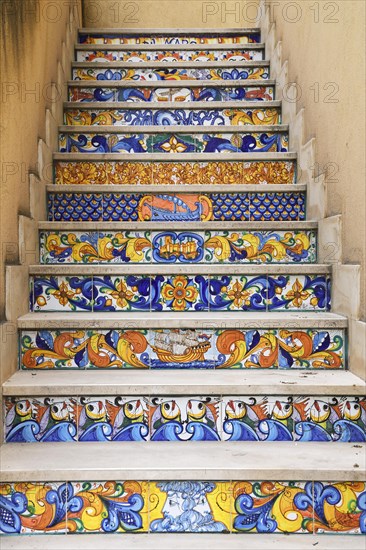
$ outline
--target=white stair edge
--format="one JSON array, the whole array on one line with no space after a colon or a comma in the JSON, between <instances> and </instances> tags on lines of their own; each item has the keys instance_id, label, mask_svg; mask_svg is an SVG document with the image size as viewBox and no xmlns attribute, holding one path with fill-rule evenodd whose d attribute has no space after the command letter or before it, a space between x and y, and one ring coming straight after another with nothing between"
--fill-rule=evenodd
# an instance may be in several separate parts
<instances>
[{"instance_id":1,"label":"white stair edge","mask_svg":"<svg viewBox=\"0 0 366 550\"><path fill-rule=\"evenodd\" d=\"M224 153L220 155L216 153L152 153L148 154L148 159L146 153L136 153L131 156L131 154L109 153L105 153L101 154L97 153L61 153L57 152L53 154L53 160L63 160L67 161L74 160L83 160L89 162L92 160L99 161L113 160L120 161L124 161L139 160L147 162L160 161L158 162L168 161L175 162L194 161L198 162L211 161L217 162L224 161L239 161L246 162L251 160L262 161L274 160L275 161L284 160L284 161L297 159L297 153L292 152L270 153Z\"/></svg>"},{"instance_id":2,"label":"white stair edge","mask_svg":"<svg viewBox=\"0 0 366 550\"><path fill-rule=\"evenodd\" d=\"M220 101L204 102L186 102L184 107L176 102L148 102L148 106L142 107L140 103L130 102L84 102L86 103L64 101L64 109L101 109L105 110L112 109L121 109L150 110L157 109L161 110L174 108L178 108L181 110L207 109L209 104L209 110L216 109L227 109L229 110L233 108L251 109L266 108L280 108L282 102L278 100L274 100L272 101L241 101L230 101L224 102Z\"/></svg>"},{"instance_id":3,"label":"white stair edge","mask_svg":"<svg viewBox=\"0 0 366 550\"><path fill-rule=\"evenodd\" d=\"M366 391L365 381L348 371L342 370L319 371L307 370L265 369L261 370L229 369L201 370L115 369L107 372L103 369L63 370L52 369L47 371L36 371L24 370L15 372L2 386L4 396L24 397L39 396L60 396L75 397L81 395L96 395L103 396L114 395L163 396L167 395L176 396L190 395L239 396L275 395L344 396L359 395Z\"/></svg>"},{"instance_id":4,"label":"white stair edge","mask_svg":"<svg viewBox=\"0 0 366 550\"><path fill-rule=\"evenodd\" d=\"M190 80L175 80L139 81L135 80L129 81L120 81L71 80L67 81L67 86L72 87L111 88L133 88L137 87L150 88L180 88L203 87L259 87L257 86L273 87L276 85L276 81L272 79L260 80L251 79L241 80ZM179 102L180 105L185 102Z\"/></svg>"},{"instance_id":5,"label":"white stair edge","mask_svg":"<svg viewBox=\"0 0 366 550\"><path fill-rule=\"evenodd\" d=\"M0 456L2 467L2 482L33 481L58 481L157 480L185 480L236 481L243 480L254 481L259 480L292 481L363 481L365 477L365 449L362 445L347 443L321 443L271 442L266 444L255 442L192 442L184 446L170 442L148 442L148 452L141 452L141 442L130 442L124 445L117 442L97 443L84 443L66 442L62 443L22 443L4 444L0 450Z\"/></svg>"},{"instance_id":6,"label":"white stair edge","mask_svg":"<svg viewBox=\"0 0 366 550\"><path fill-rule=\"evenodd\" d=\"M91 28L87 27L83 28L82 27L78 29L78 35L88 34L93 35L99 34L116 35L121 35L125 37L139 35L156 35L160 36L169 35L188 35L186 36L197 34L204 36L213 35L217 35L220 37L230 34L238 35L253 34L258 34L262 31L259 27L235 28L230 27L226 28L183 28L132 28L134 29L103 27Z\"/></svg>"},{"instance_id":7,"label":"white stair edge","mask_svg":"<svg viewBox=\"0 0 366 550\"><path fill-rule=\"evenodd\" d=\"M116 133L131 134L135 135L139 133L154 134L167 133L192 134L221 133L219 134L231 133L262 132L284 133L289 131L289 126L285 124L281 125L246 125L222 126L174 125L158 125L124 126L122 130L120 126L112 125L105 125L96 127L95 125L65 125L59 126L58 131L64 133L75 133L79 132L88 133Z\"/></svg>"},{"instance_id":8,"label":"white stair edge","mask_svg":"<svg viewBox=\"0 0 366 550\"><path fill-rule=\"evenodd\" d=\"M208 193L225 193L229 194L238 193L264 193L281 192L285 193L294 192L304 192L308 189L306 184L239 184L217 184L213 185L207 184L152 184L139 184L135 185L115 184L49 184L45 187L48 193L109 193L113 192L128 193L146 193L150 194L163 193L197 193L201 194ZM131 163L136 160L132 156ZM90 159L84 161L90 163ZM67 158L64 163L68 163ZM104 160L100 158L98 161Z\"/></svg>"},{"instance_id":9,"label":"white stair edge","mask_svg":"<svg viewBox=\"0 0 366 550\"><path fill-rule=\"evenodd\" d=\"M173 550L240 550L345 550L365 550L365 541L363 536L355 535L333 534L329 535L295 534L290 536L283 534L231 534L206 534L202 533L194 534L187 533L177 534L142 534L119 533L115 535L111 534L71 534L65 535L27 535L2 537L1 544L2 550L97 550L105 549L112 550Z\"/></svg>"},{"instance_id":10,"label":"white stair edge","mask_svg":"<svg viewBox=\"0 0 366 550\"><path fill-rule=\"evenodd\" d=\"M38 222L38 229L54 231L59 230L65 230L70 231L73 227L75 231L122 230L131 231L132 228L138 231L163 231L170 230L178 231L182 230L223 231L243 231L247 233L252 230L262 231L314 230L318 230L318 222L305 220L303 221L252 221L244 222L240 221L236 222L165 222L110 222L106 221L96 222L81 222L73 221L69 222L47 221L42 221Z\"/></svg>"},{"instance_id":11,"label":"white stair edge","mask_svg":"<svg viewBox=\"0 0 366 550\"><path fill-rule=\"evenodd\" d=\"M264 50L266 45L262 42L258 43L254 43L232 44L228 43L206 44L196 44L192 43L182 44L94 44L76 43L74 47L75 51L111 51L153 51L174 51L174 52L195 50L200 51L218 51L235 50L239 51L246 50Z\"/></svg>"},{"instance_id":12,"label":"white stair edge","mask_svg":"<svg viewBox=\"0 0 366 550\"><path fill-rule=\"evenodd\" d=\"M220 312L220 320L215 320L209 312L188 312L173 312L120 312L116 313L102 312L46 312L28 313L18 318L18 328L23 329L35 330L46 327L50 329L91 328L102 329L119 328L124 329L128 328L143 329L148 328L206 328L219 329L230 328L243 329L247 328L264 329L303 329L307 328L316 329L327 329L348 328L348 317L329 312L242 312L239 317L235 312Z\"/></svg>"},{"instance_id":13,"label":"white stair edge","mask_svg":"<svg viewBox=\"0 0 366 550\"><path fill-rule=\"evenodd\" d=\"M242 61L230 62L230 64L226 61L207 61L203 62L187 61L176 62L158 61L128 62L118 61L104 62L100 61L96 63L92 61L74 61L71 65L72 69L83 68L90 68L111 69L116 68L137 69L158 68L163 69L176 68L193 68L198 70L208 68L224 68L229 70L232 68L269 67L270 63L268 60L252 60L248 61ZM241 82L246 81L243 78Z\"/></svg>"},{"instance_id":14,"label":"white stair edge","mask_svg":"<svg viewBox=\"0 0 366 550\"><path fill-rule=\"evenodd\" d=\"M233 275L237 274L254 275L270 275L274 276L282 274L296 275L307 274L330 274L332 270L332 265L314 264L301 264L297 265L289 264L266 264L260 265L248 264L233 264L229 266L225 264L220 265L210 264L180 264L176 265L158 264L150 264L146 263L141 265L137 264L130 265L120 264L116 265L102 264L37 264L29 266L29 271L30 275L64 274L67 275L127 275L131 274L138 275L155 275L159 274L163 275L184 274L193 276L200 275Z\"/></svg>"}]
</instances>

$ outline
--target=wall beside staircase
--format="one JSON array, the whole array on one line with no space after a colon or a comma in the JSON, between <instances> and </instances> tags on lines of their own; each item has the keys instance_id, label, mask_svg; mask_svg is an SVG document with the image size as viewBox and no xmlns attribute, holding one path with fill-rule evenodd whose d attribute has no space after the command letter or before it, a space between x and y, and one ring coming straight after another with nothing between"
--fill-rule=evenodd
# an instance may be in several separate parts
<instances>
[{"instance_id":1,"label":"wall beside staircase","mask_svg":"<svg viewBox=\"0 0 366 550\"><path fill-rule=\"evenodd\" d=\"M297 111L305 107L305 142L312 137L316 138L317 171L327 173L327 201L326 216L342 214L342 258L344 263L361 264L361 318L365 320L365 261L366 239L365 216L365 168L363 152L365 148L365 108L363 94L365 75L365 62L360 55L360 44L365 44L365 3L359 0L343 2L277 2L269 0L270 16L276 27L276 39L282 41L282 59L289 61L289 82L296 82L298 86ZM328 262L333 262L337 252L330 242Z\"/></svg>"}]
</instances>

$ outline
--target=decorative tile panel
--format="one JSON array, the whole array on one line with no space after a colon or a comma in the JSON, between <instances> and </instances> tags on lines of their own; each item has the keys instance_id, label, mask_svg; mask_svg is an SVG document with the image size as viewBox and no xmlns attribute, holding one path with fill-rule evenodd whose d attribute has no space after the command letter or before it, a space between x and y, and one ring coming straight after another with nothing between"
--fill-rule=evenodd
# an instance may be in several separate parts
<instances>
[{"instance_id":1,"label":"decorative tile panel","mask_svg":"<svg viewBox=\"0 0 366 550\"><path fill-rule=\"evenodd\" d=\"M366 491L364 482L341 482L321 481L307 482L266 480L262 481L149 481L102 481L89 481L67 483L61 482L31 483L27 482L7 483L0 486L0 498L1 516L0 529L3 534L31 534L68 533L72 534L146 532L173 533L186 532L235 533L237 537L242 533L283 533L287 534L306 533L362 534L366 532L364 521Z\"/></svg>"},{"instance_id":2,"label":"decorative tile panel","mask_svg":"<svg viewBox=\"0 0 366 550\"><path fill-rule=\"evenodd\" d=\"M57 397L35 398L31 397L27 398L16 398L4 397L4 404L5 432L5 441L9 443L56 442L65 442L77 440L77 404L74 398Z\"/></svg>"},{"instance_id":3,"label":"decorative tile panel","mask_svg":"<svg viewBox=\"0 0 366 550\"><path fill-rule=\"evenodd\" d=\"M182 125L199 126L222 125L272 125L281 123L280 109L276 108L257 108L199 109L149 109L145 108L137 109L110 109L81 107L77 109L65 109L64 124L71 125L119 126Z\"/></svg>"},{"instance_id":4,"label":"decorative tile panel","mask_svg":"<svg viewBox=\"0 0 366 550\"><path fill-rule=\"evenodd\" d=\"M114 50L107 47L102 50L95 50L91 48L90 50L77 50L75 59L79 62L97 62L101 61L108 62L118 61L123 62L153 62L157 61L172 62L188 62L192 61L201 62L205 62L214 61L219 62L228 61L231 63L240 61L255 61L264 59L264 50L260 49L248 49L244 48L240 49L212 50L203 51L199 50L182 50L178 51L168 50L145 51L123 50Z\"/></svg>"},{"instance_id":5,"label":"decorative tile panel","mask_svg":"<svg viewBox=\"0 0 366 550\"><path fill-rule=\"evenodd\" d=\"M196 68L166 68L163 66L160 68L147 67L149 68L133 68L127 67L123 68L119 67L102 68L97 65L86 68L74 68L72 72L72 79L78 81L88 81L92 80L105 81L124 81L128 80L137 81L187 80L246 80L250 79L261 80L265 80L269 79L269 67L252 67L203 68L198 63Z\"/></svg>"},{"instance_id":6,"label":"decorative tile panel","mask_svg":"<svg viewBox=\"0 0 366 550\"><path fill-rule=\"evenodd\" d=\"M274 193L215 193L198 194L178 193L155 194L139 193L96 193L92 195L83 193L49 193L48 205L49 215L49 221L64 221L68 222L81 221L135 221L170 222L229 221L294 221L305 220L305 192L276 192Z\"/></svg>"},{"instance_id":7,"label":"decorative tile panel","mask_svg":"<svg viewBox=\"0 0 366 550\"><path fill-rule=\"evenodd\" d=\"M68 89L68 100L72 102L88 102L92 101L107 102L116 101L120 102L129 101L137 102L176 101L183 102L206 101L269 101L274 100L275 90L273 86L269 86L265 84L255 85L238 85L232 86L215 86L205 85L201 87L184 87L180 88L174 87L138 87L106 87L104 88L99 86L87 87L76 86L70 85Z\"/></svg>"},{"instance_id":8,"label":"decorative tile panel","mask_svg":"<svg viewBox=\"0 0 366 550\"><path fill-rule=\"evenodd\" d=\"M221 430L221 402L219 398L211 396L212 397L154 397L150 398L149 408L150 420L150 435L151 441L216 441L220 440Z\"/></svg>"},{"instance_id":9,"label":"decorative tile panel","mask_svg":"<svg viewBox=\"0 0 366 550\"><path fill-rule=\"evenodd\" d=\"M188 310L199 311L263 311L282 310L293 311L306 310L325 311L330 309L330 278L326 275L271 276L266 274L256 276L240 275L210 276L200 275L168 275L86 276L31 276L30 311L184 311ZM283 295L283 287L294 278L293 289Z\"/></svg>"},{"instance_id":10,"label":"decorative tile panel","mask_svg":"<svg viewBox=\"0 0 366 550\"><path fill-rule=\"evenodd\" d=\"M167 35L120 35L116 33L106 34L101 35L88 33L79 33L79 42L82 44L167 44L179 45L190 44L207 44L211 45L218 44L239 44L260 43L260 33L254 32L250 32L236 35L224 35L220 36L216 35L201 34L193 35L191 34L175 36Z\"/></svg>"},{"instance_id":11,"label":"decorative tile panel","mask_svg":"<svg viewBox=\"0 0 366 550\"><path fill-rule=\"evenodd\" d=\"M22 330L20 342L20 366L25 369L76 369L91 368L106 369L133 368L182 369L242 368L319 369L345 369L346 338L344 329L275 329L271 330L243 329L204 329L143 329L77 330L51 330L41 329L34 331Z\"/></svg>"}]
</instances>

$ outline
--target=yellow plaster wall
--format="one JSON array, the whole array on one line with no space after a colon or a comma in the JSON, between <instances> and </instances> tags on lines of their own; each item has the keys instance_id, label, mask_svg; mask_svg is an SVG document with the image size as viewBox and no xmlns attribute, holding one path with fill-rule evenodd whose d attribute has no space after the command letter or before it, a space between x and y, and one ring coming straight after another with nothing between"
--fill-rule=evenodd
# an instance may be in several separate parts
<instances>
[{"instance_id":1,"label":"yellow plaster wall","mask_svg":"<svg viewBox=\"0 0 366 550\"><path fill-rule=\"evenodd\" d=\"M1 14L0 36L1 66L1 126L0 131L1 146L0 169L1 183L0 187L1 245L0 293L0 309L2 319L4 314L5 293L4 280L5 264L17 264L19 260L18 251L18 214L29 215L29 193L28 172L37 172L37 146L38 138L45 138L45 108L51 108L52 95L50 85L57 77L57 62L61 57L61 44L65 38L66 26L69 19L70 2L62 0L2 0L0 4Z\"/></svg>"}]
</instances>

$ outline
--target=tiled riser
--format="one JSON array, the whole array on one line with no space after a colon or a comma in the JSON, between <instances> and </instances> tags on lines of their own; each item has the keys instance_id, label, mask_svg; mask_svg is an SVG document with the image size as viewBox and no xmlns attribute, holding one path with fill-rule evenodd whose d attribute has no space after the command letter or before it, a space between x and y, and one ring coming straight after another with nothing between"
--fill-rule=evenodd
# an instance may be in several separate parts
<instances>
[{"instance_id":1,"label":"tiled riser","mask_svg":"<svg viewBox=\"0 0 366 550\"><path fill-rule=\"evenodd\" d=\"M210 185L233 184L293 184L296 180L296 161L259 161L237 162L220 161L200 162L153 162L149 161L143 162L126 161L122 162L111 160L107 162L90 161L68 162L57 160L55 164L55 184L124 184L128 185L151 184L206 184Z\"/></svg>"},{"instance_id":2,"label":"tiled riser","mask_svg":"<svg viewBox=\"0 0 366 550\"><path fill-rule=\"evenodd\" d=\"M201 34L193 35L190 34L178 36L170 35L143 35L129 36L125 34L119 34L115 33L99 35L100 34L79 34L79 44L169 44L181 45L188 44L206 44L210 45L219 44L237 44L260 43L260 32L252 32L235 35L229 35L225 36Z\"/></svg>"},{"instance_id":3,"label":"tiled riser","mask_svg":"<svg viewBox=\"0 0 366 550\"><path fill-rule=\"evenodd\" d=\"M156 134L146 133L99 133L95 132L91 133L60 133L59 138L59 152L94 153L219 153L235 153L258 152L264 153L273 152L288 152L288 132L249 132L227 133L223 131L219 133L205 134L192 133L188 134L161 133Z\"/></svg>"},{"instance_id":4,"label":"tiled riser","mask_svg":"<svg viewBox=\"0 0 366 550\"><path fill-rule=\"evenodd\" d=\"M72 77L75 80L90 80L94 79L100 81L120 81L124 80L143 81L180 80L246 80L250 79L261 80L269 80L269 66L241 67L213 68L204 68L197 64L197 68L151 68L117 68L111 67L106 69L101 67L73 68Z\"/></svg>"},{"instance_id":5,"label":"tiled riser","mask_svg":"<svg viewBox=\"0 0 366 550\"><path fill-rule=\"evenodd\" d=\"M259 442L280 441L317 442L366 442L366 399L341 396L264 396L260 395L234 396L113 396L92 396L5 398L5 441L11 443L34 442L95 442L198 441L254 441Z\"/></svg>"},{"instance_id":6,"label":"tiled riser","mask_svg":"<svg viewBox=\"0 0 366 550\"><path fill-rule=\"evenodd\" d=\"M30 482L10 483L2 486L0 500L5 516L0 528L3 533L39 534L60 533L70 534L147 532L154 533L184 532L203 533L261 533L265 536L271 533L309 533L360 534L366 532L364 520L366 496L365 482L323 482L269 481L163 481L103 481L34 483Z\"/></svg>"},{"instance_id":7,"label":"tiled riser","mask_svg":"<svg viewBox=\"0 0 366 550\"><path fill-rule=\"evenodd\" d=\"M86 276L46 276L31 276L30 311L179 311L210 311L214 312L227 311L270 311L274 310L295 311L325 311L330 309L330 277L325 275L284 275L272 276L268 275L256 276L233 275L217 276L156 275Z\"/></svg>"},{"instance_id":8,"label":"tiled riser","mask_svg":"<svg viewBox=\"0 0 366 550\"><path fill-rule=\"evenodd\" d=\"M69 86L69 101L79 102L96 101L132 101L136 102L171 101L181 102L196 101L236 101L240 100L253 101L263 100L267 101L275 99L275 95L274 87L263 84L256 86L243 85L231 86L213 86L191 87L191 86L179 88L175 87L145 87L141 86L121 87L73 86Z\"/></svg>"},{"instance_id":9,"label":"tiled riser","mask_svg":"<svg viewBox=\"0 0 366 550\"><path fill-rule=\"evenodd\" d=\"M174 194L155 195L139 193L130 194L118 193L56 193L48 195L48 221L146 221L167 222L176 221L186 222L209 221L297 221L305 219L305 192L294 193L208 193L204 195L194 194Z\"/></svg>"},{"instance_id":10,"label":"tiled riser","mask_svg":"<svg viewBox=\"0 0 366 550\"><path fill-rule=\"evenodd\" d=\"M78 50L76 53L76 61L81 62L111 62L115 61L126 62L155 62L159 61L170 62L210 62L208 61L224 62L228 61L231 64L240 61L259 61L264 60L264 49L248 49L244 48L237 49L216 50L212 49L204 51L200 50L193 50L179 51L169 50L143 51L133 50L125 51L127 50L120 51L106 48L101 50Z\"/></svg>"},{"instance_id":11,"label":"tiled riser","mask_svg":"<svg viewBox=\"0 0 366 550\"><path fill-rule=\"evenodd\" d=\"M241 230L226 231L125 231L71 231L49 231L40 233L40 263L45 264L68 263L142 263L147 264L198 263L316 263L317 252L316 243L317 233L313 230L296 231L290 230L268 231L261 230L245 232Z\"/></svg>"},{"instance_id":12,"label":"tiled riser","mask_svg":"<svg viewBox=\"0 0 366 550\"><path fill-rule=\"evenodd\" d=\"M71 328L67 330L23 330L20 335L20 368L27 369L175 369L318 369L344 369L346 360L346 337L344 329L277 329L271 330L245 329L159 329L115 329L105 330L95 329L83 330ZM167 353L165 349L171 342L175 342L171 352Z\"/></svg>"},{"instance_id":13,"label":"tiled riser","mask_svg":"<svg viewBox=\"0 0 366 550\"><path fill-rule=\"evenodd\" d=\"M66 125L98 125L103 126L107 125L122 126L147 125L192 125L196 126L225 125L269 125L281 123L280 109L276 108L263 108L243 109L239 108L217 109L145 109L116 109L90 108L84 107L76 109L66 109L64 120Z\"/></svg>"}]
</instances>

